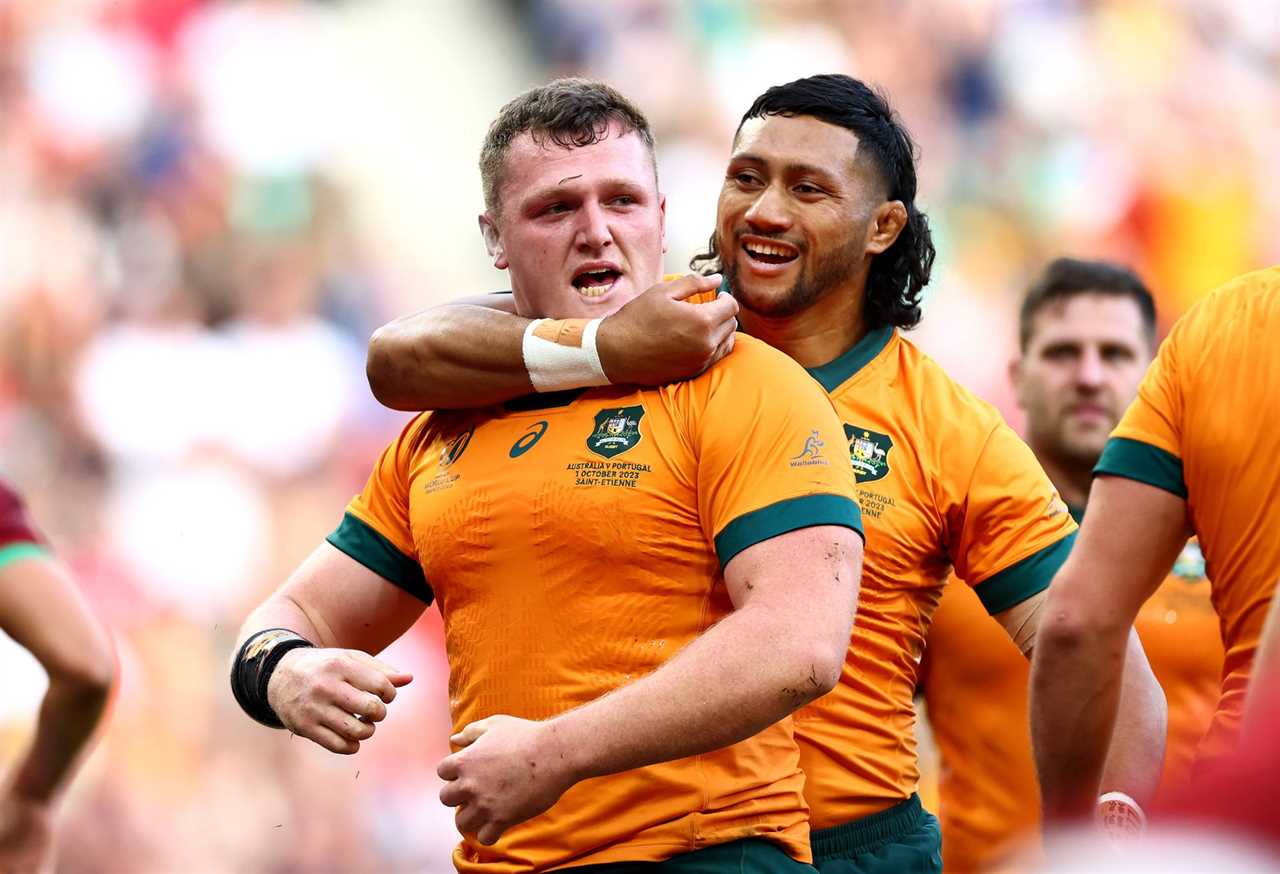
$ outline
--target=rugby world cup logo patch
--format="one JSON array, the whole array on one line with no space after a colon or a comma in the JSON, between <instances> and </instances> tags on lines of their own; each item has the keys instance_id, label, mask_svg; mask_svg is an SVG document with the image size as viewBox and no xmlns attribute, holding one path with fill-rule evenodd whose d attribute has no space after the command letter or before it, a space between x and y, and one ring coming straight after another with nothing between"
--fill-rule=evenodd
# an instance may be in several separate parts
<instances>
[{"instance_id":1,"label":"rugby world cup logo patch","mask_svg":"<svg viewBox=\"0 0 1280 874\"><path fill-rule=\"evenodd\" d=\"M593 431L586 441L587 447L591 452L604 458L612 458L629 450L639 443L642 437L638 426L646 411L641 405L619 408L610 408L600 411L595 415Z\"/></svg>"}]
</instances>

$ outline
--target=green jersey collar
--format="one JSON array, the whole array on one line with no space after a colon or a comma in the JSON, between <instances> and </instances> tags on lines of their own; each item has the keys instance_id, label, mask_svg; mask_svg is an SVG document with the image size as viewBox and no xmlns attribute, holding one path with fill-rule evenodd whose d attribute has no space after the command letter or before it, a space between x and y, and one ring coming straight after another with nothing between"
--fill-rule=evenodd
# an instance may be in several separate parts
<instances>
[{"instance_id":1,"label":"green jersey collar","mask_svg":"<svg viewBox=\"0 0 1280 874\"><path fill-rule=\"evenodd\" d=\"M516 397L501 404L502 408L510 412L522 412L535 411L569 406L589 389L587 387L540 393L534 393Z\"/></svg>"},{"instance_id":2,"label":"green jersey collar","mask_svg":"<svg viewBox=\"0 0 1280 874\"><path fill-rule=\"evenodd\" d=\"M806 369L830 394L873 360L888 344L893 335L893 325L886 325L867 334L853 346L834 360L818 367Z\"/></svg>"}]
</instances>

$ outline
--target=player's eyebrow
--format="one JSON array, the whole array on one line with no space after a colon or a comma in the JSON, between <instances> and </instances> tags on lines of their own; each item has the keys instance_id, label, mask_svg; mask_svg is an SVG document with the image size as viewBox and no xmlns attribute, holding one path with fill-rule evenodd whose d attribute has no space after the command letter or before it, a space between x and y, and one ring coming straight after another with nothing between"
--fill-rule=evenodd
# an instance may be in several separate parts
<instances>
[{"instance_id":1,"label":"player's eyebrow","mask_svg":"<svg viewBox=\"0 0 1280 874\"><path fill-rule=\"evenodd\" d=\"M787 161L781 164L781 169L784 175L813 175L831 179L832 173L831 169L799 161ZM758 166L770 166L771 162L768 158L749 152L735 153L731 158L731 163L746 163Z\"/></svg>"},{"instance_id":2,"label":"player's eyebrow","mask_svg":"<svg viewBox=\"0 0 1280 874\"><path fill-rule=\"evenodd\" d=\"M566 182L581 178L585 174L578 174L561 180L557 183L531 192L526 196L526 201L539 201L559 197L571 197L578 196L570 189L566 191L563 187ZM643 198L645 194L645 188L633 180L620 177L599 180L597 184L602 189L623 192L638 198Z\"/></svg>"}]
</instances>

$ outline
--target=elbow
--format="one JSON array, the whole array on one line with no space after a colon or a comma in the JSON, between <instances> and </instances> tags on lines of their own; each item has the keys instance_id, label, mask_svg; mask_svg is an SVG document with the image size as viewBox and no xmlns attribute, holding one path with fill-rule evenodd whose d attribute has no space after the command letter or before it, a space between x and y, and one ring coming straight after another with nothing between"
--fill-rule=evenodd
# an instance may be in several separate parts
<instances>
[{"instance_id":1,"label":"elbow","mask_svg":"<svg viewBox=\"0 0 1280 874\"><path fill-rule=\"evenodd\" d=\"M1038 654L1058 656L1069 655L1104 646L1108 641L1119 642L1123 650L1128 626L1111 621L1103 614L1070 606L1057 605L1050 602L1034 639L1034 651Z\"/></svg>"},{"instance_id":2,"label":"elbow","mask_svg":"<svg viewBox=\"0 0 1280 874\"><path fill-rule=\"evenodd\" d=\"M811 640L808 645L796 648L790 658L793 680L791 687L798 692L794 697L796 708L809 703L832 691L838 684L843 670L847 648L847 639L839 647Z\"/></svg>"},{"instance_id":3,"label":"elbow","mask_svg":"<svg viewBox=\"0 0 1280 874\"><path fill-rule=\"evenodd\" d=\"M372 394L379 403L391 409L403 410L395 391L396 381L394 370L395 355L394 350L395 342L393 324L388 324L377 329L370 338L366 361L366 377Z\"/></svg>"},{"instance_id":4,"label":"elbow","mask_svg":"<svg viewBox=\"0 0 1280 874\"><path fill-rule=\"evenodd\" d=\"M87 648L76 657L48 667L50 687L63 690L67 695L88 706L105 704L117 681L118 670L114 652L109 642L104 639Z\"/></svg>"}]
</instances>

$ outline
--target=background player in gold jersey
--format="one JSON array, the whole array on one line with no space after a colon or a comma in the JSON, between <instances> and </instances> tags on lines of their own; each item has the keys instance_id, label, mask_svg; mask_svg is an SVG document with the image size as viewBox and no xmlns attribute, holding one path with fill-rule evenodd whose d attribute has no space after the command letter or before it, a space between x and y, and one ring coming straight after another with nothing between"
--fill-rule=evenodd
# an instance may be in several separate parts
<instances>
[{"instance_id":1,"label":"background player in gold jersey","mask_svg":"<svg viewBox=\"0 0 1280 874\"><path fill-rule=\"evenodd\" d=\"M734 356L694 380L661 389L604 388L544 394L474 412L418 416L385 451L338 529L246 623L231 682L238 701L260 722L284 726L335 752L355 752L408 676L371 656L405 631L434 598L444 618L456 752L441 763L442 801L456 807L464 841L453 856L461 871L529 871L590 864L632 871L636 862L766 873L804 868L810 849L798 752L787 715L836 684L849 640L862 550L853 476L839 451L844 437L829 401L797 365L760 342L745 339ZM488 133L481 160L487 207L480 224L496 267L509 269L518 310L538 319L523 342L548 373L588 346L599 320L660 278L665 206L658 190L648 123L620 94L597 82L561 80L523 94L504 108Z\"/></svg>"},{"instance_id":2,"label":"background player in gold jersey","mask_svg":"<svg viewBox=\"0 0 1280 874\"><path fill-rule=\"evenodd\" d=\"M920 298L934 258L927 222L916 206L915 156L911 140L883 97L851 77L824 74L771 88L748 109L738 129L722 188L711 252L697 264L722 268L739 306L742 328L800 362L829 393L843 421L848 454L857 472L869 541L857 624L839 687L795 717L818 865L830 872L935 870L941 866L937 823L918 800L913 697L925 633L950 569L953 565L1024 652L1029 653L1042 606L1043 590L1069 549L1076 526L1029 450L993 409L962 388L900 334L920 321ZM531 381L519 351L526 320L482 307L453 305L410 316L379 332L370 351L370 381L381 399L411 407L468 405L468 394L493 399L527 390ZM1114 784L1144 795L1157 782L1165 732L1164 701L1136 641L1129 665L1135 694L1127 698L1129 741L1112 763ZM652 289L630 306L663 306L668 317L651 333L662 333L698 308L677 306L667 287ZM600 360L620 358L606 318L600 329Z\"/></svg>"},{"instance_id":3,"label":"background player in gold jersey","mask_svg":"<svg viewBox=\"0 0 1280 874\"><path fill-rule=\"evenodd\" d=\"M1274 340L1280 333L1280 267L1235 278L1192 307L1174 326L1145 375L1135 399L1112 434L1098 464L1080 542L1053 583L1032 672L1032 734L1040 778L1058 790L1044 794L1046 816L1087 811L1112 732L1123 727L1115 708L1120 693L1124 630L1163 579L1192 532L1203 552L1226 648L1222 696L1201 755L1215 755L1234 745L1260 633L1280 570L1280 431L1280 360Z\"/></svg>"},{"instance_id":4,"label":"background player in gold jersey","mask_svg":"<svg viewBox=\"0 0 1280 874\"><path fill-rule=\"evenodd\" d=\"M939 790L944 861L947 871L970 872L1002 867L1032 836L1039 823L1039 798L1027 722L1028 664L1002 631L982 619L985 611L970 589L954 578L947 586L930 629L920 680L932 735L940 751ZM1020 313L1020 354L1009 373L1026 416L1026 439L1078 521L1082 517L1095 464L1110 432L1133 397L1156 346L1155 302L1139 278L1127 269L1106 263L1062 258L1051 263L1026 294ZM1195 749L1209 724L1219 695L1223 650L1198 545L1189 541L1162 585L1141 610L1135 623L1154 671L1168 698L1169 726L1162 790L1186 780Z\"/></svg>"},{"instance_id":5,"label":"background player in gold jersey","mask_svg":"<svg viewBox=\"0 0 1280 874\"><path fill-rule=\"evenodd\" d=\"M104 717L115 674L115 659L108 633L93 616L65 568L54 559L35 530L18 495L0 481L0 629L31 653L48 674L49 683L30 745L15 763L6 763L0 778L0 871L43 874L54 871L56 817L71 780Z\"/></svg>"}]
</instances>

